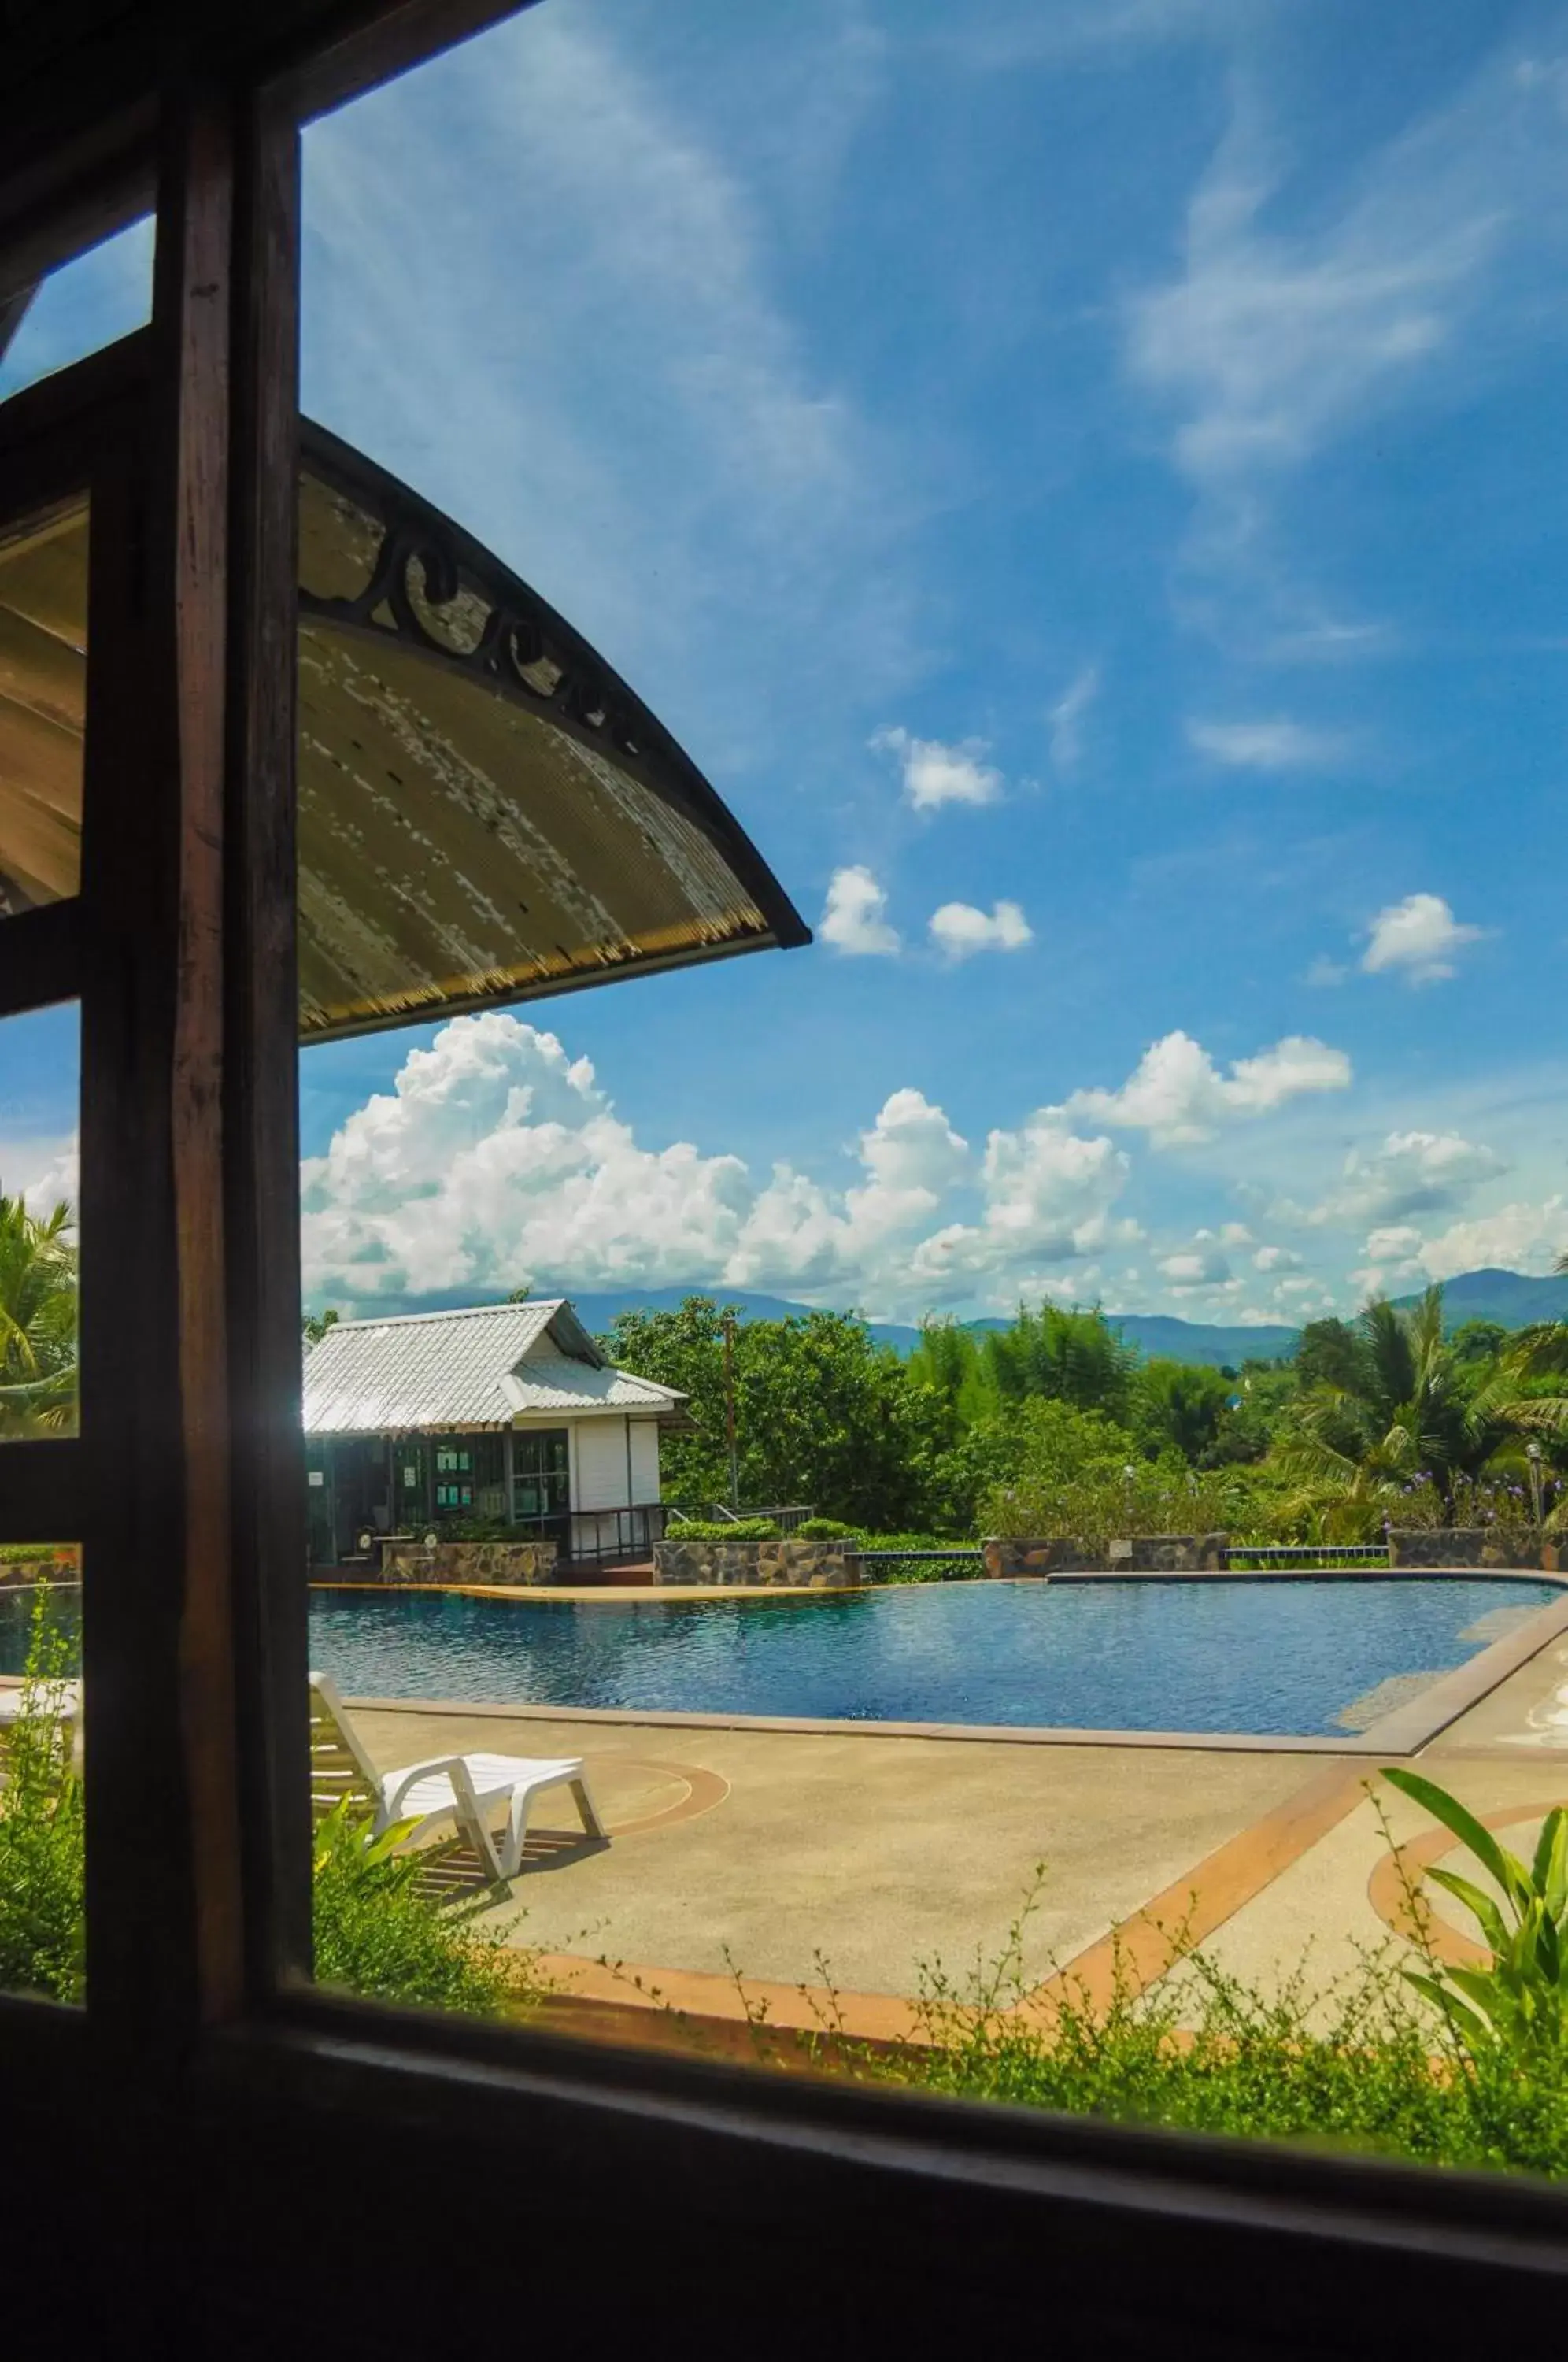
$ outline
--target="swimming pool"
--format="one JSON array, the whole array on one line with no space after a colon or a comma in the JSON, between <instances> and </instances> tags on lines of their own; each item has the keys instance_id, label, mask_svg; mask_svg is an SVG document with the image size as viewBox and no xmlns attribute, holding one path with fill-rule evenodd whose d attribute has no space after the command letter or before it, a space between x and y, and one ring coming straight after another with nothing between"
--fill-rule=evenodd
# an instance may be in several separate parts
<instances>
[{"instance_id":1,"label":"swimming pool","mask_svg":"<svg viewBox=\"0 0 1568 2362\"><path fill-rule=\"evenodd\" d=\"M508 1602L417 1593L370 1597L318 1591L311 1599L312 1659L349 1694L864 1720L1331 1736L1364 1726L1559 1595L1554 1586L1529 1582L1357 1578L1335 1580L905 1585L813 1599L635 1603Z\"/></svg>"},{"instance_id":2,"label":"swimming pool","mask_svg":"<svg viewBox=\"0 0 1568 2362\"><path fill-rule=\"evenodd\" d=\"M428 1593L312 1592L311 1660L352 1694L755 1716L1132 1730L1229 1731L1276 1736L1344 1736L1391 1710L1561 1595L1555 1586L1528 1581L1357 1577L1322 1580L994 1583L889 1587L813 1598L586 1603L534 1596L516 1602ZM26 1650L27 1599L0 1593L0 1673L19 1672Z\"/></svg>"}]
</instances>

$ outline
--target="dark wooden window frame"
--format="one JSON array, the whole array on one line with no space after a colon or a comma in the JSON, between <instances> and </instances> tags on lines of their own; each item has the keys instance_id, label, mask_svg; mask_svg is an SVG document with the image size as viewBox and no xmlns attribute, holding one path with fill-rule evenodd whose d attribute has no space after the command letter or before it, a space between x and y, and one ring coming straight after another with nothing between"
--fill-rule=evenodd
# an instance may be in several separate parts
<instances>
[{"instance_id":1,"label":"dark wooden window frame","mask_svg":"<svg viewBox=\"0 0 1568 2362\"><path fill-rule=\"evenodd\" d=\"M0 243L11 277L135 210L157 185L158 259L151 326L138 336L0 407L0 509L84 482L93 497L91 642L83 889L78 901L0 924L0 1013L80 999L83 1022L83 1435L0 1449L0 1539L81 1539L85 1545L90 2001L84 2013L0 2001L0 2080L17 2116L38 2129L61 2124L94 2220L122 2222L121 2262L158 2258L160 2299L223 2321L230 2351L267 2350L293 2290L318 2332L324 2290L396 2353L439 2327L471 2334L477 2282L454 2313L444 2291L409 2285L376 2240L393 2235L374 2195L345 2191L368 2169L468 2206L461 2178L483 2172L481 2239L499 2242L497 2209L527 2208L536 2260L549 2241L588 2278L590 2332L562 2351L600 2351L651 2309L679 2312L682 2343L725 2332L747 2350L832 2353L964 2335L982 2351L1024 2336L1059 2350L1207 2355L1357 2352L1383 2340L1557 2325L1568 2270L1568 2203L1554 2190L919 2099L355 2004L308 1984L304 1446L299 1419L293 749L298 123L306 115L505 11L410 5L277 11L293 43L197 70L187 49L159 54L155 150L148 99L104 83L99 136L0 163ZM205 2261L177 2301L165 2267L193 2243ZM96 2121L104 2162L84 2169L81 2126Z\"/></svg>"}]
</instances>

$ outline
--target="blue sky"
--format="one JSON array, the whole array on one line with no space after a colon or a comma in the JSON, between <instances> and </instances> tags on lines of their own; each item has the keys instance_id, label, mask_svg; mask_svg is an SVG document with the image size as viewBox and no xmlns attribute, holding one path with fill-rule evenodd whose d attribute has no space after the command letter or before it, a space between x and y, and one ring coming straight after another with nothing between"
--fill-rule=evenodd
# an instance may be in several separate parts
<instances>
[{"instance_id":1,"label":"blue sky","mask_svg":"<svg viewBox=\"0 0 1568 2362\"><path fill-rule=\"evenodd\" d=\"M1374 13L1332 0L889 0L743 11L702 0L552 0L307 134L304 404L467 523L589 634L688 745L819 929L812 950L596 991L434 1036L429 1028L310 1054L302 1073L312 1293L343 1302L514 1283L747 1286L891 1315L1002 1308L1039 1293L1222 1320L1294 1319L1486 1263L1540 1271L1568 1241L1561 830L1567 651L1560 384L1568 342L1568 9L1439 0ZM127 323L145 297L141 233L65 273L39 301L2 386ZM0 1170L33 1182L69 1151L56 1046L12 1050Z\"/></svg>"}]
</instances>

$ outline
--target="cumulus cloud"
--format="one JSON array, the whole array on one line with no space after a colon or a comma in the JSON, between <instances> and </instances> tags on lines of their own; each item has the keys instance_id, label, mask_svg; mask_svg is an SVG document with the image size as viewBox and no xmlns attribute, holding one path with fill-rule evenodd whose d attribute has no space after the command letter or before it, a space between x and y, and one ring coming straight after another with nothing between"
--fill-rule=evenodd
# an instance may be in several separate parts
<instances>
[{"instance_id":1,"label":"cumulus cloud","mask_svg":"<svg viewBox=\"0 0 1568 2362\"><path fill-rule=\"evenodd\" d=\"M932 936L948 959L958 962L982 951L1017 951L1032 942L1032 933L1018 902L1005 900L997 901L990 915L973 906L957 902L942 905L932 916L929 924Z\"/></svg>"},{"instance_id":2,"label":"cumulus cloud","mask_svg":"<svg viewBox=\"0 0 1568 2362\"><path fill-rule=\"evenodd\" d=\"M304 1264L312 1299L370 1303L441 1294L481 1295L531 1281L597 1288L680 1284L769 1287L839 1303L871 1300L911 1310L993 1286L1012 1300L1023 1284L1038 1290L1053 1263L1075 1262L1140 1236L1136 1223L1115 1214L1131 1161L1108 1137L1085 1138L1045 1112L990 1135L978 1161L940 1108L913 1087L894 1090L854 1143L855 1177L836 1189L783 1162L761 1178L735 1155L703 1153L689 1142L646 1147L616 1112L586 1058L572 1059L557 1036L500 1011L445 1025L428 1047L410 1051L390 1092L375 1094L341 1123L325 1155L306 1160L303 1176Z\"/></svg>"},{"instance_id":3,"label":"cumulus cloud","mask_svg":"<svg viewBox=\"0 0 1568 2362\"><path fill-rule=\"evenodd\" d=\"M10 1148L0 1142L0 1186L14 1196L20 1196L33 1214L47 1215L61 1202L75 1207L79 1189L79 1142L75 1133L64 1138L27 1140Z\"/></svg>"},{"instance_id":4,"label":"cumulus cloud","mask_svg":"<svg viewBox=\"0 0 1568 2362\"><path fill-rule=\"evenodd\" d=\"M1228 767L1273 772L1319 767L1334 760L1343 752L1343 741L1332 734L1313 730L1286 718L1230 722L1190 720L1186 727L1188 741L1195 750Z\"/></svg>"},{"instance_id":5,"label":"cumulus cloud","mask_svg":"<svg viewBox=\"0 0 1568 2362\"><path fill-rule=\"evenodd\" d=\"M1380 911L1372 922L1361 966L1364 973L1397 973L1414 985L1451 978L1455 973L1454 955L1467 944L1481 939L1485 931L1477 926L1457 922L1447 900L1432 893L1415 893Z\"/></svg>"},{"instance_id":6,"label":"cumulus cloud","mask_svg":"<svg viewBox=\"0 0 1568 2362\"><path fill-rule=\"evenodd\" d=\"M982 1168L983 1216L978 1223L951 1223L922 1242L912 1258L911 1274L936 1300L957 1299L972 1292L977 1283L1002 1273L1021 1273L1032 1263L1069 1260L1097 1253L1109 1245L1132 1244L1141 1234L1137 1223L1110 1212L1130 1176L1132 1160L1105 1136L1088 1138L1074 1132L1049 1110L1043 1110L1017 1131L996 1130L989 1133Z\"/></svg>"},{"instance_id":7,"label":"cumulus cloud","mask_svg":"<svg viewBox=\"0 0 1568 2362\"><path fill-rule=\"evenodd\" d=\"M1160 1259L1156 1267L1175 1293L1221 1286L1232 1280L1230 1262L1216 1242L1198 1241L1191 1249L1172 1253Z\"/></svg>"},{"instance_id":8,"label":"cumulus cloud","mask_svg":"<svg viewBox=\"0 0 1568 2362\"><path fill-rule=\"evenodd\" d=\"M1077 675L1060 698L1049 709L1051 760L1057 772L1069 773L1077 767L1084 750L1084 720L1098 698L1100 687L1100 674L1098 666L1087 665Z\"/></svg>"},{"instance_id":9,"label":"cumulus cloud","mask_svg":"<svg viewBox=\"0 0 1568 2362\"><path fill-rule=\"evenodd\" d=\"M854 955L894 955L900 950L900 937L886 918L887 894L868 867L854 864L834 871L818 932L822 938L842 953Z\"/></svg>"},{"instance_id":10,"label":"cumulus cloud","mask_svg":"<svg viewBox=\"0 0 1568 2362\"><path fill-rule=\"evenodd\" d=\"M1496 1267L1543 1275L1568 1245L1568 1198L1558 1192L1541 1202L1515 1202L1488 1214L1457 1221L1434 1236L1425 1236L1411 1225L1375 1230L1366 1238L1365 1252L1381 1282L1391 1276L1442 1281L1466 1271Z\"/></svg>"},{"instance_id":11,"label":"cumulus cloud","mask_svg":"<svg viewBox=\"0 0 1568 2362\"><path fill-rule=\"evenodd\" d=\"M1253 1267L1260 1273L1268 1274L1295 1271L1300 1269L1301 1258L1293 1251L1281 1245L1266 1245L1259 1248L1253 1257Z\"/></svg>"},{"instance_id":12,"label":"cumulus cloud","mask_svg":"<svg viewBox=\"0 0 1568 2362\"><path fill-rule=\"evenodd\" d=\"M874 750L894 756L900 768L904 793L909 802L918 810L935 809L948 803L982 805L997 801L1002 793L1002 774L982 759L988 750L984 741L972 738L955 744L918 738L900 726L879 729L869 742Z\"/></svg>"},{"instance_id":13,"label":"cumulus cloud","mask_svg":"<svg viewBox=\"0 0 1568 2362\"><path fill-rule=\"evenodd\" d=\"M1235 1120L1271 1113L1297 1095L1345 1088L1353 1077L1348 1055L1310 1036L1288 1036L1251 1058L1235 1061L1223 1074L1205 1049L1187 1033L1177 1029L1149 1046L1133 1074L1118 1089L1092 1088L1074 1092L1060 1112L1122 1127L1146 1130L1155 1145L1169 1146L1205 1142Z\"/></svg>"},{"instance_id":14,"label":"cumulus cloud","mask_svg":"<svg viewBox=\"0 0 1568 2362\"><path fill-rule=\"evenodd\" d=\"M1457 1134L1411 1131L1389 1133L1379 1147L1370 1152L1353 1150L1346 1158L1342 1186L1310 1213L1313 1223L1390 1225L1418 1213L1457 1209L1475 1187L1507 1170L1505 1160L1485 1144L1471 1142Z\"/></svg>"}]
</instances>

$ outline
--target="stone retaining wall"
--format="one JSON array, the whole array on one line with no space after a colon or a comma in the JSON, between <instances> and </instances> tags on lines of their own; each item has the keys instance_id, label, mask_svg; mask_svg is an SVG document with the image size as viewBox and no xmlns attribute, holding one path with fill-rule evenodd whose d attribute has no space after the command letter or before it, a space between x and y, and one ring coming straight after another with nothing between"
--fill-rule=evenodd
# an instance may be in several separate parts
<instances>
[{"instance_id":1,"label":"stone retaining wall","mask_svg":"<svg viewBox=\"0 0 1568 2362\"><path fill-rule=\"evenodd\" d=\"M1071 1538L1043 1540L990 1537L983 1544L985 1573L991 1580L1048 1575L1056 1572L1123 1573L1222 1571L1226 1564L1229 1539L1225 1533L1112 1538L1103 1546Z\"/></svg>"},{"instance_id":2,"label":"stone retaining wall","mask_svg":"<svg viewBox=\"0 0 1568 2362\"><path fill-rule=\"evenodd\" d=\"M754 1587L854 1587L861 1583L860 1562L841 1541L806 1541L786 1539L731 1542L712 1540L666 1540L654 1546L656 1584Z\"/></svg>"},{"instance_id":3,"label":"stone retaining wall","mask_svg":"<svg viewBox=\"0 0 1568 2362\"><path fill-rule=\"evenodd\" d=\"M1529 1530L1482 1527L1467 1529L1389 1530L1390 1565L1396 1568L1468 1568L1558 1572L1559 1546Z\"/></svg>"},{"instance_id":4,"label":"stone retaining wall","mask_svg":"<svg viewBox=\"0 0 1568 2362\"><path fill-rule=\"evenodd\" d=\"M58 1557L50 1552L33 1559L0 1562L0 1587L32 1585L40 1582L74 1584L80 1580L80 1562L75 1556Z\"/></svg>"},{"instance_id":5,"label":"stone retaining wall","mask_svg":"<svg viewBox=\"0 0 1568 2362\"><path fill-rule=\"evenodd\" d=\"M547 1585L556 1578L558 1550L554 1541L447 1541L435 1544L400 1543L383 1545L379 1579L388 1584L445 1584L520 1587Z\"/></svg>"}]
</instances>

